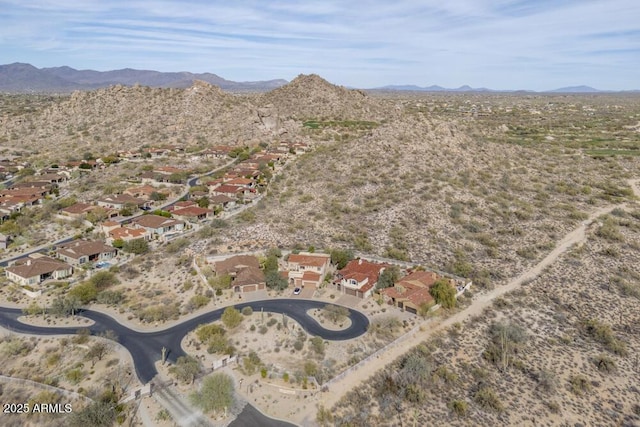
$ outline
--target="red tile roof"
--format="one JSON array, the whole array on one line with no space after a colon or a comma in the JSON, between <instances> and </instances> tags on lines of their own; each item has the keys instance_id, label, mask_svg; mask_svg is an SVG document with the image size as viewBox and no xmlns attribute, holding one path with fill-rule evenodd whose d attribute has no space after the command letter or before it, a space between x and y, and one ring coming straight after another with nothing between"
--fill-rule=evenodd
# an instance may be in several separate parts
<instances>
[{"instance_id":1,"label":"red tile roof","mask_svg":"<svg viewBox=\"0 0 640 427\"><path fill-rule=\"evenodd\" d=\"M296 263L300 265L306 266L317 267L322 267L327 264L328 264L330 257L326 255L322 256L321 254L316 255L302 254L290 254L287 260L288 263Z\"/></svg>"}]
</instances>

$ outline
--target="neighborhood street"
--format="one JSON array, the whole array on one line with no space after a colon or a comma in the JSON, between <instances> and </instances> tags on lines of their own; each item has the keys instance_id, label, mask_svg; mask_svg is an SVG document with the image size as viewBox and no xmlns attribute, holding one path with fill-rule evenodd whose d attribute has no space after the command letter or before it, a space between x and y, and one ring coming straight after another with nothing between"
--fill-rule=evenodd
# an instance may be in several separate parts
<instances>
[{"instance_id":1,"label":"neighborhood street","mask_svg":"<svg viewBox=\"0 0 640 427\"><path fill-rule=\"evenodd\" d=\"M142 383L147 383L156 376L155 362L160 359L163 346L167 349L167 358L174 363L178 357L186 355L180 346L184 336L201 324L210 323L219 319L225 308L220 308L188 320L166 329L150 332L137 332L123 325L109 315L91 310L83 310L79 315L95 321L93 325L88 328L93 336L111 330L118 336L118 342L130 352L133 359L137 375ZM310 334L327 340L338 341L352 339L365 333L369 324L367 317L360 312L350 309L351 324L349 328L338 331L330 331L321 326L317 321L307 314L308 309L321 309L327 304L320 301L297 299L275 299L240 303L234 306L240 310L245 307L250 307L256 312L264 311L286 315L297 322ZM14 332L39 335L77 334L78 327L46 327L29 325L16 320L23 315L22 310L13 308L0 308L0 325Z\"/></svg>"}]
</instances>

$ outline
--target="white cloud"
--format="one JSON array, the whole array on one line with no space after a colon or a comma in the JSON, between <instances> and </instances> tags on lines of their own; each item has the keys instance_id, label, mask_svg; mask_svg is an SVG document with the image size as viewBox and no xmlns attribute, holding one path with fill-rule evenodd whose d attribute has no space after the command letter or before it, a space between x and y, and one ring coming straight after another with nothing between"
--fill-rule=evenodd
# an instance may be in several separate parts
<instances>
[{"instance_id":1,"label":"white cloud","mask_svg":"<svg viewBox=\"0 0 640 427\"><path fill-rule=\"evenodd\" d=\"M633 68L640 66L640 3L632 0L578 0L559 2L552 0L403 0L306 1L280 0L261 3L249 0L225 1L113 0L109 1L5 0L0 18L0 50L10 52L19 50L37 66L41 58L56 58L60 63L43 65L74 65L84 68L121 68L143 63L149 68L237 73L223 77L241 80L262 79L264 71L287 73L289 77L303 71L316 71L334 76L335 83L365 87L392 83L439 84L445 86L471 85L504 88L506 83L518 88L547 89L558 85L589 84L606 88L621 88L633 81Z\"/></svg>"}]
</instances>

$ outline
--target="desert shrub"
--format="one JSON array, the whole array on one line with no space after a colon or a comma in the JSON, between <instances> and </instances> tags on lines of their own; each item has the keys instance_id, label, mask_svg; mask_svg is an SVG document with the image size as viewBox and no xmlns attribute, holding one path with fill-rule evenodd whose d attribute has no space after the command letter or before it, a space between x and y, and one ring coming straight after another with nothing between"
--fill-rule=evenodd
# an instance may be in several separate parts
<instances>
[{"instance_id":1,"label":"desert shrub","mask_svg":"<svg viewBox=\"0 0 640 427\"><path fill-rule=\"evenodd\" d=\"M266 286L271 289L279 290L283 290L287 288L288 284L287 280L280 275L278 271L268 271L265 275Z\"/></svg>"},{"instance_id":2,"label":"desert shrub","mask_svg":"<svg viewBox=\"0 0 640 427\"><path fill-rule=\"evenodd\" d=\"M604 221L601 227L597 230L595 234L599 237L611 241L616 241L616 242L624 240L623 236L619 229L617 222L611 217L607 217Z\"/></svg>"},{"instance_id":3,"label":"desert shrub","mask_svg":"<svg viewBox=\"0 0 640 427\"><path fill-rule=\"evenodd\" d=\"M326 304L323 309L323 314L326 318L335 323L339 323L349 316L349 310L345 307L332 304Z\"/></svg>"},{"instance_id":4,"label":"desert shrub","mask_svg":"<svg viewBox=\"0 0 640 427\"><path fill-rule=\"evenodd\" d=\"M139 319L146 322L165 321L174 318L178 317L180 313L179 306L176 302L173 304L164 304L153 306L146 308L140 312L138 314Z\"/></svg>"},{"instance_id":5,"label":"desert shrub","mask_svg":"<svg viewBox=\"0 0 640 427\"><path fill-rule=\"evenodd\" d=\"M137 255L146 253L149 249L149 243L144 239L136 239L129 241L125 242L122 248L124 252L132 253Z\"/></svg>"},{"instance_id":6,"label":"desert shrub","mask_svg":"<svg viewBox=\"0 0 640 427\"><path fill-rule=\"evenodd\" d=\"M262 364L261 360L255 351L251 351L247 356L243 358L243 367L245 374L250 375L256 372L256 371Z\"/></svg>"},{"instance_id":7,"label":"desert shrub","mask_svg":"<svg viewBox=\"0 0 640 427\"><path fill-rule=\"evenodd\" d=\"M607 373L614 373L617 369L616 365L614 360L608 356L604 354L599 354L601 355L596 356L592 361L599 371Z\"/></svg>"},{"instance_id":8,"label":"desert shrub","mask_svg":"<svg viewBox=\"0 0 640 427\"><path fill-rule=\"evenodd\" d=\"M185 238L186 237L183 237L176 239L169 242L165 247L165 251L170 254L173 254L178 252L182 250L187 247L190 243L189 239Z\"/></svg>"},{"instance_id":9,"label":"desert shrub","mask_svg":"<svg viewBox=\"0 0 640 427\"><path fill-rule=\"evenodd\" d=\"M196 330L196 335L200 341L205 345L211 338L215 336L220 335L224 336L226 332L221 326L214 324L210 324L208 325L203 325L199 326Z\"/></svg>"},{"instance_id":10,"label":"desert shrub","mask_svg":"<svg viewBox=\"0 0 640 427\"><path fill-rule=\"evenodd\" d=\"M321 405L318 408L316 415L316 420L321 426L334 425L334 419L333 412L330 410Z\"/></svg>"},{"instance_id":11,"label":"desert shrub","mask_svg":"<svg viewBox=\"0 0 640 427\"><path fill-rule=\"evenodd\" d=\"M109 271L100 271L93 274L89 280L89 282L95 286L98 291L104 290L119 283L119 281L113 272Z\"/></svg>"},{"instance_id":12,"label":"desert shrub","mask_svg":"<svg viewBox=\"0 0 640 427\"><path fill-rule=\"evenodd\" d=\"M239 310L238 310L233 307L227 307L224 311L222 315L221 319L227 328L232 329L238 326L242 321L243 317Z\"/></svg>"},{"instance_id":13,"label":"desert shrub","mask_svg":"<svg viewBox=\"0 0 640 427\"><path fill-rule=\"evenodd\" d=\"M592 318L582 322L582 327L586 334L598 342L602 343L605 347L608 350L615 354L622 355L627 355L627 349L625 343L615 337L611 328L610 325L603 323L596 319Z\"/></svg>"},{"instance_id":14,"label":"desert shrub","mask_svg":"<svg viewBox=\"0 0 640 427\"><path fill-rule=\"evenodd\" d=\"M78 384L84 378L85 374L80 368L73 368L75 369L70 369L65 372L65 376L67 380L73 384Z\"/></svg>"},{"instance_id":15,"label":"desert shrub","mask_svg":"<svg viewBox=\"0 0 640 427\"><path fill-rule=\"evenodd\" d=\"M179 356L175 364L175 365L169 368L170 373L176 376L176 378L186 383L192 384L195 379L196 375L200 372L201 366L199 360L191 356Z\"/></svg>"},{"instance_id":16,"label":"desert shrub","mask_svg":"<svg viewBox=\"0 0 640 427\"><path fill-rule=\"evenodd\" d=\"M394 338L396 334L401 330L402 324L396 317L391 316L389 317L381 318L373 320L369 325L368 332L376 336L383 339L390 339Z\"/></svg>"},{"instance_id":17,"label":"desert shrub","mask_svg":"<svg viewBox=\"0 0 640 427\"><path fill-rule=\"evenodd\" d=\"M253 309L251 307L247 306L248 307L244 307L241 312L244 316L248 316L252 315L253 311Z\"/></svg>"},{"instance_id":18,"label":"desert shrub","mask_svg":"<svg viewBox=\"0 0 640 427\"><path fill-rule=\"evenodd\" d=\"M580 375L572 375L569 379L570 390L575 394L579 396L583 396L583 395L591 390L591 385L587 377Z\"/></svg>"},{"instance_id":19,"label":"desert shrub","mask_svg":"<svg viewBox=\"0 0 640 427\"><path fill-rule=\"evenodd\" d=\"M394 259L407 262L410 261L410 257L407 251L404 249L393 247L387 247L385 250L384 256L387 258Z\"/></svg>"},{"instance_id":20,"label":"desert shrub","mask_svg":"<svg viewBox=\"0 0 640 427\"><path fill-rule=\"evenodd\" d=\"M86 304L93 301L97 298L98 290L94 283L89 282L85 282L77 285L68 292L69 297L78 299L82 304Z\"/></svg>"},{"instance_id":21,"label":"desert shrub","mask_svg":"<svg viewBox=\"0 0 640 427\"><path fill-rule=\"evenodd\" d=\"M485 359L493 363L502 370L506 370L511 363L515 360L515 356L521 351L523 346L527 339L526 331L520 326L511 322L497 322L492 324L489 330L490 336L490 342L483 355Z\"/></svg>"},{"instance_id":22,"label":"desert shrub","mask_svg":"<svg viewBox=\"0 0 640 427\"><path fill-rule=\"evenodd\" d=\"M468 411L468 407L467 402L461 400L452 400L448 405L448 406L452 413L459 417L465 417Z\"/></svg>"},{"instance_id":23,"label":"desert shrub","mask_svg":"<svg viewBox=\"0 0 640 427\"><path fill-rule=\"evenodd\" d=\"M317 356L324 356L325 351L324 346L324 340L320 337L317 337L317 336L310 339L311 347Z\"/></svg>"},{"instance_id":24,"label":"desert shrub","mask_svg":"<svg viewBox=\"0 0 640 427\"><path fill-rule=\"evenodd\" d=\"M196 295L192 296L187 304L187 309L190 311L201 308L205 306L210 302L210 298L204 295Z\"/></svg>"},{"instance_id":25,"label":"desert shrub","mask_svg":"<svg viewBox=\"0 0 640 427\"><path fill-rule=\"evenodd\" d=\"M503 405L498 397L495 392L489 386L484 386L477 390L474 394L473 398L476 403L482 408L486 410L490 410L496 412L502 412L504 409Z\"/></svg>"},{"instance_id":26,"label":"desert shrub","mask_svg":"<svg viewBox=\"0 0 640 427\"><path fill-rule=\"evenodd\" d=\"M550 394L555 392L558 382L556 373L545 369L541 369L534 374L539 388L545 392Z\"/></svg>"},{"instance_id":27,"label":"desert shrub","mask_svg":"<svg viewBox=\"0 0 640 427\"><path fill-rule=\"evenodd\" d=\"M121 303L124 299L124 294L120 291L115 291L105 290L98 293L96 299L98 303L103 304L109 305L113 305Z\"/></svg>"},{"instance_id":28,"label":"desert shrub","mask_svg":"<svg viewBox=\"0 0 640 427\"><path fill-rule=\"evenodd\" d=\"M440 304L443 308L447 308L447 309L455 307L456 303L456 292L455 288L451 285L447 279L442 278L437 280L434 284L429 290L430 295L433 297L437 304Z\"/></svg>"}]
</instances>

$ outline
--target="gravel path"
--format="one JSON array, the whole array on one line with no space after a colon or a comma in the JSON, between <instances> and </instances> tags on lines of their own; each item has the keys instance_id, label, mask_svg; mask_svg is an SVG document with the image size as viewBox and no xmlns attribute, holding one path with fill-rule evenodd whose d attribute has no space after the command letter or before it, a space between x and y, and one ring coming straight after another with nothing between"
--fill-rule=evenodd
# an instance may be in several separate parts
<instances>
[{"instance_id":1,"label":"gravel path","mask_svg":"<svg viewBox=\"0 0 640 427\"><path fill-rule=\"evenodd\" d=\"M465 309L444 319L439 318L426 320L423 324L429 326L415 329L411 336L404 337L397 345L391 346L368 364L365 369L351 371L341 379L332 384L328 393L322 393L320 403L326 408L331 408L343 398L346 393L361 383L366 381L382 369L420 343L424 341L435 333L444 329L456 323L462 322L480 314L498 298L520 287L524 283L536 278L543 270L554 262L565 252L570 248L586 239L586 230L593 221L617 208L627 208L623 203L616 205L609 205L594 212L578 227L566 235L546 257L530 269L512 280L506 285L494 289L485 293L477 294L472 304ZM309 408L304 414L300 414L300 420L312 421L315 408ZM638 187L638 180L629 181L636 197L640 196L640 191Z\"/></svg>"}]
</instances>

